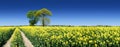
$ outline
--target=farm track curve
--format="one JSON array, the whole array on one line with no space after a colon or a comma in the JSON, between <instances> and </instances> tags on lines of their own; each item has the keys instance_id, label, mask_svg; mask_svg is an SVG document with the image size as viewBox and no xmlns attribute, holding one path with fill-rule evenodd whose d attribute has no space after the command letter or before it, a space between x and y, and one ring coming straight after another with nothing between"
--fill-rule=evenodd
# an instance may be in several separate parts
<instances>
[{"instance_id":1,"label":"farm track curve","mask_svg":"<svg viewBox=\"0 0 120 47\"><path fill-rule=\"evenodd\" d=\"M21 35L22 36L25 47L34 47L30 41L25 35L22 31L20 31ZM3 47L11 47L11 39L12 35L9 40L7 42Z\"/></svg>"}]
</instances>

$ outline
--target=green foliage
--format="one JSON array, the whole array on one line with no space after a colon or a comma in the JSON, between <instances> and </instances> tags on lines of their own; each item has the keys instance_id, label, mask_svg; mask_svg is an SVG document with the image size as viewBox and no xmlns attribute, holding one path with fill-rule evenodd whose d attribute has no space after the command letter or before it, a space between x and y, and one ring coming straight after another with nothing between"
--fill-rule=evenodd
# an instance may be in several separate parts
<instances>
[{"instance_id":1,"label":"green foliage","mask_svg":"<svg viewBox=\"0 0 120 47\"><path fill-rule=\"evenodd\" d=\"M14 29L15 28L7 27L1 27L0 30L0 47L2 47L9 39L13 33Z\"/></svg>"},{"instance_id":2,"label":"green foliage","mask_svg":"<svg viewBox=\"0 0 120 47\"><path fill-rule=\"evenodd\" d=\"M36 17L32 20L29 20L30 26L34 26L36 23L37 25L37 23L39 19L40 18Z\"/></svg>"},{"instance_id":3,"label":"green foliage","mask_svg":"<svg viewBox=\"0 0 120 47\"><path fill-rule=\"evenodd\" d=\"M40 17L40 20L43 26L48 25L50 23L50 19L46 16L51 16L52 14L50 11L45 8L42 9L37 11L35 15Z\"/></svg>"},{"instance_id":4,"label":"green foliage","mask_svg":"<svg viewBox=\"0 0 120 47\"><path fill-rule=\"evenodd\" d=\"M39 10L38 10L35 15L38 16L43 16L41 15L48 16L46 15L51 16L52 14L48 9L44 8L43 8Z\"/></svg>"},{"instance_id":5,"label":"green foliage","mask_svg":"<svg viewBox=\"0 0 120 47\"><path fill-rule=\"evenodd\" d=\"M35 17L36 10L32 11L28 11L27 15L27 19L28 17L29 19L30 26L34 26L36 23L37 25L37 23L39 19L36 15Z\"/></svg>"},{"instance_id":6,"label":"green foliage","mask_svg":"<svg viewBox=\"0 0 120 47\"><path fill-rule=\"evenodd\" d=\"M48 9L44 8L41 9L36 11L37 10L33 11L28 11L27 15L27 19L28 17L29 19L30 26L34 26L39 20L40 18L40 22L41 22L43 26L48 25L50 23L50 19L46 16L51 16L52 14Z\"/></svg>"},{"instance_id":7,"label":"green foliage","mask_svg":"<svg viewBox=\"0 0 120 47\"><path fill-rule=\"evenodd\" d=\"M45 22L44 20L46 26L47 25L50 23L50 19L48 18L44 18Z\"/></svg>"},{"instance_id":8,"label":"green foliage","mask_svg":"<svg viewBox=\"0 0 120 47\"><path fill-rule=\"evenodd\" d=\"M20 31L18 28L16 28L11 38L11 47L25 47L23 41Z\"/></svg>"}]
</instances>

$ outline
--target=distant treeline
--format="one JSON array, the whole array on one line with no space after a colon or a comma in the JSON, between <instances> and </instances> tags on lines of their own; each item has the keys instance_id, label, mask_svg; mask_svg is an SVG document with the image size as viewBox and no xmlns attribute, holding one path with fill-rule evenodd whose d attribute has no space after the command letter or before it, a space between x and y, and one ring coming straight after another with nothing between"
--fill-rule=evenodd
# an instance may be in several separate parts
<instances>
[{"instance_id":1,"label":"distant treeline","mask_svg":"<svg viewBox=\"0 0 120 47\"><path fill-rule=\"evenodd\" d=\"M82 25L78 25L77 27L112 27L114 26L108 25L96 25L92 26ZM76 27L75 25L48 25L45 27ZM16 26L11 25L9 26L0 26L1 27L13 27L26 26L30 26L28 25L14 25ZM41 26L42 28L42 25L35 25L37 26ZM119 27L118 25L117 27Z\"/></svg>"}]
</instances>

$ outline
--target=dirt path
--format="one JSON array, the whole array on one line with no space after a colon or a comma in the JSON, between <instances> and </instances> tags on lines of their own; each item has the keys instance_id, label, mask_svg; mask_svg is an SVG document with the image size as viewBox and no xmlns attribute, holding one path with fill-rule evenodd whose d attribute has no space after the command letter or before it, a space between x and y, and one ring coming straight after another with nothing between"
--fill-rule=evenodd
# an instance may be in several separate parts
<instances>
[{"instance_id":1,"label":"dirt path","mask_svg":"<svg viewBox=\"0 0 120 47\"><path fill-rule=\"evenodd\" d=\"M5 45L2 47L10 47L11 41L11 39L9 39Z\"/></svg>"},{"instance_id":2,"label":"dirt path","mask_svg":"<svg viewBox=\"0 0 120 47\"><path fill-rule=\"evenodd\" d=\"M20 31L23 39L24 45L27 47L34 47L30 41L25 35L22 31Z\"/></svg>"},{"instance_id":3,"label":"dirt path","mask_svg":"<svg viewBox=\"0 0 120 47\"><path fill-rule=\"evenodd\" d=\"M23 40L25 47L34 47L28 38L25 35L22 31L20 31L21 32L21 35L23 39ZM11 37L3 47L11 47ZM12 37L12 36L11 36Z\"/></svg>"}]
</instances>

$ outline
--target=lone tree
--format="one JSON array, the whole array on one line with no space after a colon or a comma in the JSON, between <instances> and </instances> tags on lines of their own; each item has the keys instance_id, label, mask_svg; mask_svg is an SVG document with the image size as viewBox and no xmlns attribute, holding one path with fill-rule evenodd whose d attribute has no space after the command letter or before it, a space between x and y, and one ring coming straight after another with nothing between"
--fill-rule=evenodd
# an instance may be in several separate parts
<instances>
[{"instance_id":1,"label":"lone tree","mask_svg":"<svg viewBox=\"0 0 120 47\"><path fill-rule=\"evenodd\" d=\"M50 19L47 17L52 15L52 14L48 9L44 8L43 8L42 9L37 11L35 15L40 18L40 23L41 21L43 28L46 24L47 26L50 22Z\"/></svg>"},{"instance_id":2,"label":"lone tree","mask_svg":"<svg viewBox=\"0 0 120 47\"><path fill-rule=\"evenodd\" d=\"M37 23L39 19L36 15L35 17L35 13L38 11L35 10L33 11L28 11L27 16L27 17L29 20L29 24L30 26L34 26L36 23L37 25Z\"/></svg>"}]
</instances>

